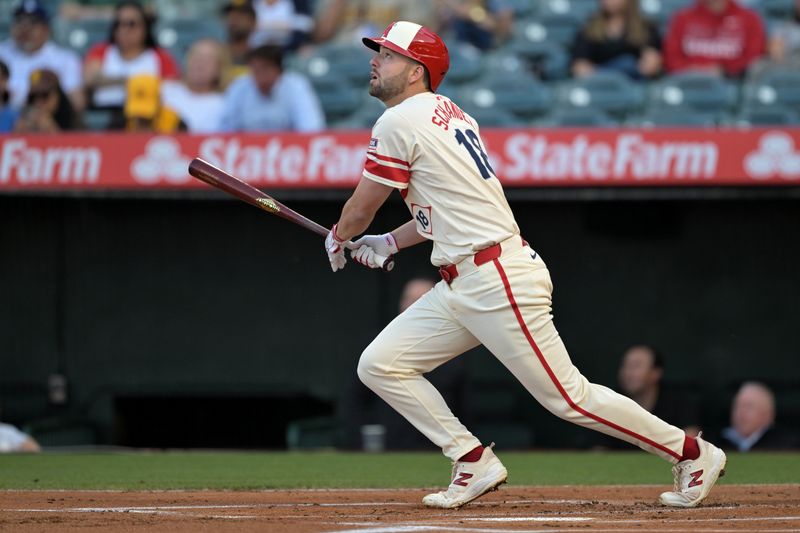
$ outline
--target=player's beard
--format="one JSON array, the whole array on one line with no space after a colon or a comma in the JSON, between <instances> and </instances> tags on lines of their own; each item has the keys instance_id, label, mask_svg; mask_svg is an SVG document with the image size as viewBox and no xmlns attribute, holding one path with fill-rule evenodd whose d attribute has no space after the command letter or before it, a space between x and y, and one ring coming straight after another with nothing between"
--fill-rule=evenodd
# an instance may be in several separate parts
<instances>
[{"instance_id":1,"label":"player's beard","mask_svg":"<svg viewBox=\"0 0 800 533\"><path fill-rule=\"evenodd\" d=\"M401 73L389 78L378 79L378 85L369 84L369 94L384 102L390 100L403 92L407 86L407 77L408 67L401 72Z\"/></svg>"}]
</instances>

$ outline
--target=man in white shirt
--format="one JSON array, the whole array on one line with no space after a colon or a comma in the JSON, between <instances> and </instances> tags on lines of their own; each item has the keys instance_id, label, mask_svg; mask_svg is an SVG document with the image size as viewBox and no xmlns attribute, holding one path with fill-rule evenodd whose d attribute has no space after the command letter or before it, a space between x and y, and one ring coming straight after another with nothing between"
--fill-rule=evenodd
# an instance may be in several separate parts
<instances>
[{"instance_id":1,"label":"man in white shirt","mask_svg":"<svg viewBox=\"0 0 800 533\"><path fill-rule=\"evenodd\" d=\"M86 106L82 86L81 61L77 54L50 41L51 34L47 12L37 0L23 0L14 11L14 21L11 28L11 37L0 44L0 57L8 66L10 71L9 90L11 94L10 104L13 108L20 109L25 105L28 95L30 75L36 70L47 69L57 73L62 90L69 96L75 110L80 111Z\"/></svg>"},{"instance_id":2,"label":"man in white shirt","mask_svg":"<svg viewBox=\"0 0 800 533\"><path fill-rule=\"evenodd\" d=\"M380 37L362 41L377 53L370 62L369 92L388 107L372 129L362 178L326 239L325 246L334 272L346 265L345 248L354 247L353 259L371 268L382 268L378 255L387 257L407 247L432 240L431 263L438 267L443 280L392 321L361 354L357 372L363 382L431 440L454 462L451 484L446 490L424 496L424 506L456 509L505 483L508 472L490 446L484 446L452 412L441 395L423 375L482 343L544 407L561 418L636 445L673 464L674 490L661 494L660 502L666 506L694 507L704 499L724 471L726 456L719 448L652 415L629 398L587 380L573 364L552 319L552 280L542 257L524 241L486 151L477 122L447 97L434 93L449 69L449 53L442 39L428 28L403 20L390 25ZM347 242L366 230L387 198L397 188L410 212L410 220L387 234L364 236L352 243Z\"/></svg>"}]
</instances>

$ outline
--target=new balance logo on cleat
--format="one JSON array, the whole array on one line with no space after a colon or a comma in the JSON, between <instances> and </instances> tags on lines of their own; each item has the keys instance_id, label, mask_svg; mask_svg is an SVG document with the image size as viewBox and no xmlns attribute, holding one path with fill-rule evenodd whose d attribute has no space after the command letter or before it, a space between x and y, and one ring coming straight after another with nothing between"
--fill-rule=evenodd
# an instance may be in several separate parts
<instances>
[{"instance_id":1,"label":"new balance logo on cleat","mask_svg":"<svg viewBox=\"0 0 800 533\"><path fill-rule=\"evenodd\" d=\"M687 460L677 463L673 468L673 491L661 493L660 500L663 505L678 507L694 507L704 500L718 480L724 473L727 458L722 450L704 440L698 436L697 440L700 451L699 458L692 460Z\"/></svg>"},{"instance_id":2,"label":"new balance logo on cleat","mask_svg":"<svg viewBox=\"0 0 800 533\"><path fill-rule=\"evenodd\" d=\"M690 473L692 479L688 485L689 488L701 485L704 482L700 479L704 472L702 469L697 471Z\"/></svg>"},{"instance_id":3,"label":"new balance logo on cleat","mask_svg":"<svg viewBox=\"0 0 800 533\"><path fill-rule=\"evenodd\" d=\"M481 458L475 462L467 462L457 461L454 465L451 484L445 491L427 495L423 499L423 504L429 507L446 508L458 508L491 491L496 490L498 486L506 482L507 476L507 470L492 451L493 444L484 449ZM467 468L471 472L464 472Z\"/></svg>"},{"instance_id":4,"label":"new balance logo on cleat","mask_svg":"<svg viewBox=\"0 0 800 533\"><path fill-rule=\"evenodd\" d=\"M467 473L460 473L457 479L454 479L452 483L458 485L466 487L468 485L467 480L473 477L473 474Z\"/></svg>"}]
</instances>

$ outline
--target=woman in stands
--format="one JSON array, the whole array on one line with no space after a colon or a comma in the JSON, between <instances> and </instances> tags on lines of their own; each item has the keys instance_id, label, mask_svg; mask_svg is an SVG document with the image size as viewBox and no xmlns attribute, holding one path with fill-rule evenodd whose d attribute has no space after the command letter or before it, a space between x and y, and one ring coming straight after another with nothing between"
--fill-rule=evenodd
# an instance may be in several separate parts
<instances>
[{"instance_id":1,"label":"woman in stands","mask_svg":"<svg viewBox=\"0 0 800 533\"><path fill-rule=\"evenodd\" d=\"M153 19L138 2L124 1L117 5L108 41L94 46L87 54L84 65L84 84L92 93L92 106L96 108L122 109L126 98L125 84L128 77L138 74L152 75L162 79L170 79L179 78L179 68L174 58L165 50L157 46L153 34Z\"/></svg>"},{"instance_id":2,"label":"woman in stands","mask_svg":"<svg viewBox=\"0 0 800 533\"><path fill-rule=\"evenodd\" d=\"M578 33L572 47L572 74L577 77L589 76L596 70L601 69L621 72L635 79L656 77L662 70L662 62L660 37L657 28L653 24L642 17L638 0L599 0L599 9Z\"/></svg>"},{"instance_id":3,"label":"woman in stands","mask_svg":"<svg viewBox=\"0 0 800 533\"><path fill-rule=\"evenodd\" d=\"M45 69L34 70L30 77L30 87L27 98L27 102L16 122L14 130L21 133L51 133L76 129L80 128L80 120L69 99L60 85L58 77L53 71Z\"/></svg>"}]
</instances>

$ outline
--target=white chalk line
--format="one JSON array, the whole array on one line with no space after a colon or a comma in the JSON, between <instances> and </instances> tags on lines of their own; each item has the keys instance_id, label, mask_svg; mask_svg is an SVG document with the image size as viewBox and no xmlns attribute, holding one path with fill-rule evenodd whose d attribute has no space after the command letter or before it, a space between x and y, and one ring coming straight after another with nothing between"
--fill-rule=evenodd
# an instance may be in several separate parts
<instances>
[{"instance_id":1,"label":"white chalk line","mask_svg":"<svg viewBox=\"0 0 800 533\"><path fill-rule=\"evenodd\" d=\"M561 533L565 531L575 531L575 529L522 529L506 529L452 526L448 525L444 526L406 525L393 526L379 525L375 523L354 523L340 525L361 526L356 529L338 530L332 530L327 533L402 533L428 531L443 531L477 533ZM686 528L655 528L651 529L641 528L635 528L636 533L686 533ZM783 528L759 528L757 529L748 529L747 532L774 533L798 533L800 529L793 528L789 529ZM699 529L698 532L707 533L742 533L742 529ZM591 528L588 533L620 533L621 529L601 529Z\"/></svg>"}]
</instances>

